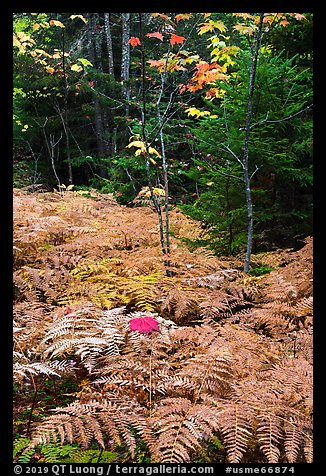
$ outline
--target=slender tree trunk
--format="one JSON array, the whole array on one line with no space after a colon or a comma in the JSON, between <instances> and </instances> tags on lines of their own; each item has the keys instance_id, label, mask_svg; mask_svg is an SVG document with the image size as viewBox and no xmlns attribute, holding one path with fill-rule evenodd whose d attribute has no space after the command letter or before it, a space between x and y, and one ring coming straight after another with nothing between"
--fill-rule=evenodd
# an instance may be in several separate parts
<instances>
[{"instance_id":1,"label":"slender tree trunk","mask_svg":"<svg viewBox=\"0 0 326 476\"><path fill-rule=\"evenodd\" d=\"M226 211L228 223L228 254L230 255L232 254L233 234L232 218L230 216L231 205L230 200L230 178L228 175L226 178L225 196L226 200Z\"/></svg>"},{"instance_id":2,"label":"slender tree trunk","mask_svg":"<svg viewBox=\"0 0 326 476\"><path fill-rule=\"evenodd\" d=\"M114 75L114 60L113 53L112 38L111 34L110 17L110 13L104 13L105 30L106 34L107 49L108 53L108 57L109 75L110 73L113 77Z\"/></svg>"},{"instance_id":3,"label":"slender tree trunk","mask_svg":"<svg viewBox=\"0 0 326 476\"><path fill-rule=\"evenodd\" d=\"M61 118L64 130L66 141L66 149L68 168L68 176L69 184L73 184L73 177L71 161L70 139L69 135L68 116L68 100L69 88L66 70L65 55L65 33L63 28L62 33L62 65L64 81L64 110L63 115L60 113Z\"/></svg>"},{"instance_id":4,"label":"slender tree trunk","mask_svg":"<svg viewBox=\"0 0 326 476\"><path fill-rule=\"evenodd\" d=\"M170 275L168 269L170 266L170 247L169 224L169 205L168 201L169 197L169 192L168 169L168 164L165 152L165 146L163 132L163 128L161 122L161 118L158 112L159 125L161 126L160 133L161 144L162 160L163 174L164 184L164 189L165 193L164 197L165 221L165 233L166 255L167 259L165 265L167 268L167 274Z\"/></svg>"},{"instance_id":5,"label":"slender tree trunk","mask_svg":"<svg viewBox=\"0 0 326 476\"><path fill-rule=\"evenodd\" d=\"M260 21L256 32L251 51L250 75L249 82L249 91L247 107L247 115L245 128L244 149L244 157L243 161L244 167L244 180L245 186L247 207L248 225L247 247L244 268L244 272L248 273L251 258L253 235L253 213L251 189L250 185L251 179L249 172L249 143L250 129L252 117L253 102L253 98L255 86L256 70L262 33L263 21L264 16L263 12L260 16Z\"/></svg>"},{"instance_id":6,"label":"slender tree trunk","mask_svg":"<svg viewBox=\"0 0 326 476\"><path fill-rule=\"evenodd\" d=\"M101 72L103 72L102 50L102 34L103 36L102 29L100 23L100 18L98 13L94 13L93 16L93 35L92 33L95 53L95 65L97 70Z\"/></svg>"},{"instance_id":7,"label":"slender tree trunk","mask_svg":"<svg viewBox=\"0 0 326 476\"><path fill-rule=\"evenodd\" d=\"M122 97L126 103L125 112L127 117L129 114L130 86L125 83L129 80L130 62L130 45L128 42L130 38L130 29L131 13L122 13L122 49L121 68L122 90Z\"/></svg>"},{"instance_id":8,"label":"slender tree trunk","mask_svg":"<svg viewBox=\"0 0 326 476\"><path fill-rule=\"evenodd\" d=\"M50 133L50 137L51 157L51 163L53 171L54 174L57 181L59 191L61 192L61 187L60 180L57 174L55 166L55 150L59 143L62 138L62 133L60 137L57 141L54 139L54 135L51 135Z\"/></svg>"},{"instance_id":9,"label":"slender tree trunk","mask_svg":"<svg viewBox=\"0 0 326 476\"><path fill-rule=\"evenodd\" d=\"M104 112L104 126L106 131L111 131L111 141L106 141L106 152L108 157L116 153L116 127L114 127L114 119L115 113L113 109L110 112L110 119L107 111ZM114 64L113 47L111 29L111 13L104 13L104 19L106 36L106 40L108 59L108 64L109 72L114 80Z\"/></svg>"},{"instance_id":10,"label":"slender tree trunk","mask_svg":"<svg viewBox=\"0 0 326 476\"><path fill-rule=\"evenodd\" d=\"M169 197L169 191L168 168L168 161L165 152L165 146L163 130L164 125L160 110L160 104L164 90L165 84L165 80L167 69L167 60L166 61L163 73L161 75L161 87L159 96L156 105L157 111L157 115L159 130L161 144L162 162L165 197L164 199L165 219L165 234L166 256L167 258L165 262L167 276L171 274L169 269L170 265L170 255L169 216L169 205L168 201ZM167 59L169 54L168 50Z\"/></svg>"},{"instance_id":11,"label":"slender tree trunk","mask_svg":"<svg viewBox=\"0 0 326 476\"><path fill-rule=\"evenodd\" d=\"M102 158L105 154L105 150L103 138L103 121L101 104L97 98L95 98L94 101L95 123L95 128L97 140L97 155Z\"/></svg>"},{"instance_id":12,"label":"slender tree trunk","mask_svg":"<svg viewBox=\"0 0 326 476\"><path fill-rule=\"evenodd\" d=\"M150 191L152 201L158 216L159 226L159 230L161 247L164 257L166 257L167 252L165 244L165 240L164 231L162 211L159 203L153 191L152 181L150 167L150 158L148 150L149 146L147 138L146 129L146 106L145 83L145 55L143 37L143 28L142 13L139 13L140 32L141 44L141 53L142 75L142 139L145 145L146 149L146 168L148 183ZM167 273L169 276L169 272L167 269ZM166 259L165 262L166 265Z\"/></svg>"},{"instance_id":13,"label":"slender tree trunk","mask_svg":"<svg viewBox=\"0 0 326 476\"><path fill-rule=\"evenodd\" d=\"M97 27L99 19L97 14L88 13L89 26L88 31L88 48L90 60L94 66L100 71L102 71L102 50L100 46L101 42L101 35L97 34L98 30ZM94 96L93 100L95 120L95 130L97 145L97 156L101 157L105 156L105 144L103 140L104 127L103 124L103 113L101 105L99 99ZM101 174L105 176L106 175L104 170L101 170Z\"/></svg>"}]
</instances>

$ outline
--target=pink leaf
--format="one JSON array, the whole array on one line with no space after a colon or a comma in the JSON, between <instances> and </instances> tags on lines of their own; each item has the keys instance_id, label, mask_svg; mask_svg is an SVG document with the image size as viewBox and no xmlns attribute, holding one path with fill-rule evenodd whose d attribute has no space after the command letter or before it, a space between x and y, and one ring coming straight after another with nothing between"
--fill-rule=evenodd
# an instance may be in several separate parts
<instances>
[{"instance_id":1,"label":"pink leaf","mask_svg":"<svg viewBox=\"0 0 326 476\"><path fill-rule=\"evenodd\" d=\"M149 316L145 316L138 318L134 318L129 321L130 327L130 331L137 331L141 333L142 334L148 335L152 332L161 332L160 330L159 323L153 318Z\"/></svg>"}]
</instances>

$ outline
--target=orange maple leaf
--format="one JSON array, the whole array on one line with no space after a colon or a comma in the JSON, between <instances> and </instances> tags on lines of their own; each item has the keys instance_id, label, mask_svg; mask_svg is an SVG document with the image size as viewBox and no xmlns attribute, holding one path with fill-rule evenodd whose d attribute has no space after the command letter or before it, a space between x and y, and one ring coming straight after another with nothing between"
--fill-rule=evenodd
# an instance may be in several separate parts
<instances>
[{"instance_id":1,"label":"orange maple leaf","mask_svg":"<svg viewBox=\"0 0 326 476\"><path fill-rule=\"evenodd\" d=\"M190 19L193 15L190 13L182 13L184 14L179 14L175 15L175 19L177 22L177 23L181 20L186 20Z\"/></svg>"},{"instance_id":2,"label":"orange maple leaf","mask_svg":"<svg viewBox=\"0 0 326 476\"><path fill-rule=\"evenodd\" d=\"M303 20L301 19L307 20L307 19L303 14L297 13L295 15L295 19L298 20Z\"/></svg>"},{"instance_id":3,"label":"orange maple leaf","mask_svg":"<svg viewBox=\"0 0 326 476\"><path fill-rule=\"evenodd\" d=\"M164 64L165 64L164 60L148 60L147 63L152 67L156 67L161 73L164 69Z\"/></svg>"},{"instance_id":4,"label":"orange maple leaf","mask_svg":"<svg viewBox=\"0 0 326 476\"><path fill-rule=\"evenodd\" d=\"M212 99L216 97L218 97L219 91L220 91L219 88L210 88L206 93L205 98L208 99Z\"/></svg>"},{"instance_id":5,"label":"orange maple leaf","mask_svg":"<svg viewBox=\"0 0 326 476\"><path fill-rule=\"evenodd\" d=\"M171 18L165 14L161 13L153 13L151 14L153 18L160 17L164 19L170 20L169 19Z\"/></svg>"},{"instance_id":6,"label":"orange maple leaf","mask_svg":"<svg viewBox=\"0 0 326 476\"><path fill-rule=\"evenodd\" d=\"M178 44L182 44L183 42L186 38L182 36L174 35L176 34L171 34L171 36L170 41L171 45Z\"/></svg>"},{"instance_id":7,"label":"orange maple leaf","mask_svg":"<svg viewBox=\"0 0 326 476\"><path fill-rule=\"evenodd\" d=\"M137 37L131 37L128 42L129 43L131 44L133 48L136 46L141 44L140 41L141 40Z\"/></svg>"},{"instance_id":8,"label":"orange maple leaf","mask_svg":"<svg viewBox=\"0 0 326 476\"><path fill-rule=\"evenodd\" d=\"M151 33L146 34L147 37L152 38L157 38L161 40L162 42L163 40L163 36L158 30L157 32Z\"/></svg>"}]
</instances>

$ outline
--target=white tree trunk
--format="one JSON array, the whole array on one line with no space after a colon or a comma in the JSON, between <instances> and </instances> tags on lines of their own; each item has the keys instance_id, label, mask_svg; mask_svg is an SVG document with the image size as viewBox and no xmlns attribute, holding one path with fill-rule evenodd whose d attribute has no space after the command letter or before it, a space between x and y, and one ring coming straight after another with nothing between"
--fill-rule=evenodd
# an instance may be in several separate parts
<instances>
[{"instance_id":1,"label":"white tree trunk","mask_svg":"<svg viewBox=\"0 0 326 476\"><path fill-rule=\"evenodd\" d=\"M130 31L131 13L122 13L122 48L121 69L122 91L122 97L126 102L126 117L129 113L130 86L125 83L129 80L130 62L130 45L128 42L130 38Z\"/></svg>"},{"instance_id":2,"label":"white tree trunk","mask_svg":"<svg viewBox=\"0 0 326 476\"><path fill-rule=\"evenodd\" d=\"M110 73L113 77L114 75L114 62L113 51L112 40L110 22L110 13L104 13L105 29L108 55L109 75Z\"/></svg>"}]
</instances>

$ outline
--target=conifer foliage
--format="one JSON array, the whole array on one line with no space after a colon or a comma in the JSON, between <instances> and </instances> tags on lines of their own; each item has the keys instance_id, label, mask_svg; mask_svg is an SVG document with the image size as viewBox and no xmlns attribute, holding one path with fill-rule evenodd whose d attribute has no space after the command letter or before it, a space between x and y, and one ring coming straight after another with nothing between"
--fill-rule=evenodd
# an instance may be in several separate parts
<instances>
[{"instance_id":1,"label":"conifer foliage","mask_svg":"<svg viewBox=\"0 0 326 476\"><path fill-rule=\"evenodd\" d=\"M155 213L149 208L134 209L118 206L110 195L96 194L87 198L76 192L30 194L14 191L14 283L15 287L14 328L15 426L16 430L15 461L63 461L64 447L71 462L94 461L94 451L100 461L159 462L181 463L188 462L312 462L312 295L311 291L312 243L310 238L301 250L268 253L258 258L274 269L271 273L256 277L242 273L242 262L235 259L220 260L201 249L190 252L180 238L188 235L203 236L203 230L176 209L171 212L173 259L171 263L172 276L165 276L163 259L158 245ZM23 430L20 423L28 406L31 410Z\"/></svg>"}]
</instances>

